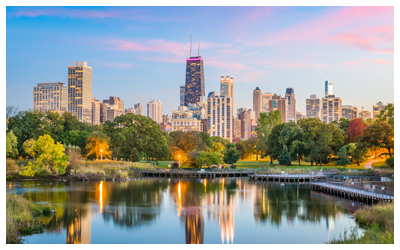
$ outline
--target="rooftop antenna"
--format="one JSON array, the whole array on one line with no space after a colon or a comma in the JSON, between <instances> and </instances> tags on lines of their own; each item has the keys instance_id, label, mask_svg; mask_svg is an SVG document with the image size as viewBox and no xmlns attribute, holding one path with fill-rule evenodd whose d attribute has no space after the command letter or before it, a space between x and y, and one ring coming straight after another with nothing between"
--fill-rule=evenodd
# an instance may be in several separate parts
<instances>
[{"instance_id":1,"label":"rooftop antenna","mask_svg":"<svg viewBox=\"0 0 400 250\"><path fill-rule=\"evenodd\" d=\"M190 29L190 57L192 57L192 32Z\"/></svg>"},{"instance_id":2,"label":"rooftop antenna","mask_svg":"<svg viewBox=\"0 0 400 250\"><path fill-rule=\"evenodd\" d=\"M200 57L200 36L198 36L198 57Z\"/></svg>"},{"instance_id":3,"label":"rooftop antenna","mask_svg":"<svg viewBox=\"0 0 400 250\"><path fill-rule=\"evenodd\" d=\"M327 72L327 80L329 83L328 78L328 69Z\"/></svg>"}]
</instances>

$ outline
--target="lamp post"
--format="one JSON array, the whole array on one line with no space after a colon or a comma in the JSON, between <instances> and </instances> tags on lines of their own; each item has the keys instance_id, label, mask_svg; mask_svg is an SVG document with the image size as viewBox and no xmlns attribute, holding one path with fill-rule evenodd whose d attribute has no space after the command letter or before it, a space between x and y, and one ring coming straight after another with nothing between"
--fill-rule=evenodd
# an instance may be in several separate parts
<instances>
[{"instance_id":1,"label":"lamp post","mask_svg":"<svg viewBox=\"0 0 400 250\"><path fill-rule=\"evenodd\" d=\"M179 156L179 169L180 167L180 154Z\"/></svg>"},{"instance_id":2,"label":"lamp post","mask_svg":"<svg viewBox=\"0 0 400 250\"><path fill-rule=\"evenodd\" d=\"M299 161L298 152L297 155L297 167L299 167Z\"/></svg>"},{"instance_id":3,"label":"lamp post","mask_svg":"<svg viewBox=\"0 0 400 250\"><path fill-rule=\"evenodd\" d=\"M102 160L102 153L103 149L99 150L101 151L101 162Z\"/></svg>"}]
</instances>

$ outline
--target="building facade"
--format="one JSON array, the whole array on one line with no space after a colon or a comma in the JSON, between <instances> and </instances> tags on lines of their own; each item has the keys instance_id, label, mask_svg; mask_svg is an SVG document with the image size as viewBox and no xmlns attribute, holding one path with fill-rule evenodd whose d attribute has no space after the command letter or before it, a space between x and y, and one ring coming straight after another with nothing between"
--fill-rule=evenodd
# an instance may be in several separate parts
<instances>
[{"instance_id":1,"label":"building facade","mask_svg":"<svg viewBox=\"0 0 400 250\"><path fill-rule=\"evenodd\" d=\"M287 88L286 90L285 97L288 101L288 121L295 121L296 119L296 101L295 97L294 90L293 88Z\"/></svg>"},{"instance_id":2,"label":"building facade","mask_svg":"<svg viewBox=\"0 0 400 250\"><path fill-rule=\"evenodd\" d=\"M342 118L345 118L351 120L358 118L358 109L357 107L353 107L350 105L342 105Z\"/></svg>"},{"instance_id":3,"label":"building facade","mask_svg":"<svg viewBox=\"0 0 400 250\"><path fill-rule=\"evenodd\" d=\"M217 96L212 98L208 98L207 103L207 122L208 120L207 130L210 136L219 136L230 141L231 143L233 134L233 120L231 108L232 100L230 97L222 96Z\"/></svg>"},{"instance_id":4,"label":"building facade","mask_svg":"<svg viewBox=\"0 0 400 250\"><path fill-rule=\"evenodd\" d=\"M386 106L387 105L384 105L380 100L377 104L376 102L376 105L373 105L373 118L374 120L377 116L378 115L380 114L381 110L384 110Z\"/></svg>"},{"instance_id":5,"label":"building facade","mask_svg":"<svg viewBox=\"0 0 400 250\"><path fill-rule=\"evenodd\" d=\"M316 95L310 95L310 98L307 98L306 101L306 117L309 118L317 118L321 120L321 99L316 97L318 96Z\"/></svg>"},{"instance_id":6,"label":"building facade","mask_svg":"<svg viewBox=\"0 0 400 250\"><path fill-rule=\"evenodd\" d=\"M180 106L184 106L185 96L185 85L181 85L180 88Z\"/></svg>"},{"instance_id":7,"label":"building facade","mask_svg":"<svg viewBox=\"0 0 400 250\"><path fill-rule=\"evenodd\" d=\"M92 68L87 66L87 61L82 61L80 62L74 62L73 65L68 67L68 112L69 112L77 117L79 121L83 122L92 123L92 118L91 116L92 112Z\"/></svg>"},{"instance_id":8,"label":"building facade","mask_svg":"<svg viewBox=\"0 0 400 250\"><path fill-rule=\"evenodd\" d=\"M251 136L252 121L250 112L246 111L243 112L239 114L240 126L241 129L240 134L240 138L245 139L245 140L250 138Z\"/></svg>"},{"instance_id":9,"label":"building facade","mask_svg":"<svg viewBox=\"0 0 400 250\"><path fill-rule=\"evenodd\" d=\"M191 103L196 105L200 100L201 96L205 97L204 69L203 64L203 60L200 55L200 49L197 57L192 57L190 49L190 57L186 61L186 79L185 84L184 101L184 105L187 106ZM190 47L192 46L190 41ZM199 45L200 47L200 42Z\"/></svg>"},{"instance_id":10,"label":"building facade","mask_svg":"<svg viewBox=\"0 0 400 250\"><path fill-rule=\"evenodd\" d=\"M259 115L262 111L262 92L259 87L255 87L257 88L253 91L253 110L255 113L255 119L257 123L259 116Z\"/></svg>"},{"instance_id":11,"label":"building facade","mask_svg":"<svg viewBox=\"0 0 400 250\"><path fill-rule=\"evenodd\" d=\"M33 87L33 110L42 111L54 111L61 114L67 110L68 91L67 87L63 86L65 84L60 82L54 83L37 83L37 87Z\"/></svg>"},{"instance_id":12,"label":"building facade","mask_svg":"<svg viewBox=\"0 0 400 250\"><path fill-rule=\"evenodd\" d=\"M171 131L181 131L185 132L190 131L202 131L202 127L201 123L198 119L194 118L179 118L175 119L172 119L171 126Z\"/></svg>"},{"instance_id":13,"label":"building facade","mask_svg":"<svg viewBox=\"0 0 400 250\"><path fill-rule=\"evenodd\" d=\"M100 100L96 100L96 99L94 96L92 99L92 124L95 125L100 125L101 123L101 118L100 120L101 114L100 116L101 110L101 106L102 102Z\"/></svg>"},{"instance_id":14,"label":"building facade","mask_svg":"<svg viewBox=\"0 0 400 250\"><path fill-rule=\"evenodd\" d=\"M329 80L325 81L325 97L326 97L334 95L333 90L333 83L329 83L328 81Z\"/></svg>"},{"instance_id":15,"label":"building facade","mask_svg":"<svg viewBox=\"0 0 400 250\"><path fill-rule=\"evenodd\" d=\"M136 103L138 104L134 104L134 109L136 114L139 115L143 115L143 113L142 104L140 103Z\"/></svg>"},{"instance_id":16,"label":"building facade","mask_svg":"<svg viewBox=\"0 0 400 250\"><path fill-rule=\"evenodd\" d=\"M342 117L342 100L340 97L336 97L333 95L321 99L323 100L322 101L322 105L321 116L323 122L329 123L333 121L335 121L339 122L339 121Z\"/></svg>"},{"instance_id":17,"label":"building facade","mask_svg":"<svg viewBox=\"0 0 400 250\"><path fill-rule=\"evenodd\" d=\"M105 121L108 121L106 120L113 122L115 118L121 115L123 115L125 114L125 110L124 109L120 109L116 108L117 107L113 105L113 106L110 105L106 110L105 117Z\"/></svg>"},{"instance_id":18,"label":"building facade","mask_svg":"<svg viewBox=\"0 0 400 250\"><path fill-rule=\"evenodd\" d=\"M284 98L279 98L281 99L275 99L269 100L269 111L278 110L281 112L282 122L283 123L289 122L288 121L288 99Z\"/></svg>"},{"instance_id":19,"label":"building facade","mask_svg":"<svg viewBox=\"0 0 400 250\"><path fill-rule=\"evenodd\" d=\"M231 106L232 116L233 118L234 116L234 80L233 76L229 77L229 74L225 77L222 75L220 79L220 95L223 96L230 97L232 102Z\"/></svg>"},{"instance_id":20,"label":"building facade","mask_svg":"<svg viewBox=\"0 0 400 250\"><path fill-rule=\"evenodd\" d=\"M118 97L109 96L111 97L107 100L103 100L103 103L107 103L111 105L109 106L113 106L117 109L124 109L124 102Z\"/></svg>"},{"instance_id":21,"label":"building facade","mask_svg":"<svg viewBox=\"0 0 400 250\"><path fill-rule=\"evenodd\" d=\"M155 100L151 100L148 104L147 102L147 116L151 118L159 124L162 122L162 103L159 101Z\"/></svg>"},{"instance_id":22,"label":"building facade","mask_svg":"<svg viewBox=\"0 0 400 250\"><path fill-rule=\"evenodd\" d=\"M241 138L241 120L236 118L234 118L234 130L233 139L240 138Z\"/></svg>"},{"instance_id":23,"label":"building facade","mask_svg":"<svg viewBox=\"0 0 400 250\"><path fill-rule=\"evenodd\" d=\"M269 100L272 100L272 93L268 92L267 92L262 95L262 112L267 113L269 113Z\"/></svg>"}]
</instances>

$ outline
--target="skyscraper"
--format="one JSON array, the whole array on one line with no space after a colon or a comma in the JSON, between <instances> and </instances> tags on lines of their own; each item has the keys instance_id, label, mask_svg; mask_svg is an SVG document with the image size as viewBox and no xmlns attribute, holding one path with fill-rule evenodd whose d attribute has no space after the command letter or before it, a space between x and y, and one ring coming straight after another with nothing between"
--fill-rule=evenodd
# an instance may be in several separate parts
<instances>
[{"instance_id":1,"label":"skyscraper","mask_svg":"<svg viewBox=\"0 0 400 250\"><path fill-rule=\"evenodd\" d=\"M220 96L215 96L217 97L208 98L207 103L208 124L207 129L210 136L219 136L232 142L233 136L233 120L231 108L231 104L232 100L230 97Z\"/></svg>"},{"instance_id":2,"label":"skyscraper","mask_svg":"<svg viewBox=\"0 0 400 250\"><path fill-rule=\"evenodd\" d=\"M269 112L269 100L273 99L272 98L272 94L273 93L267 92L262 95L262 112L267 113Z\"/></svg>"},{"instance_id":3,"label":"skyscraper","mask_svg":"<svg viewBox=\"0 0 400 250\"><path fill-rule=\"evenodd\" d=\"M181 85L180 88L180 106L184 106L185 94L185 85Z\"/></svg>"},{"instance_id":4,"label":"skyscraper","mask_svg":"<svg viewBox=\"0 0 400 250\"><path fill-rule=\"evenodd\" d=\"M269 100L269 112L273 111L274 110L279 110L281 113L282 123L284 123L288 122L288 100L287 98L283 98L277 99L276 96L271 100Z\"/></svg>"},{"instance_id":5,"label":"skyscraper","mask_svg":"<svg viewBox=\"0 0 400 250\"><path fill-rule=\"evenodd\" d=\"M287 88L286 91L285 97L288 101L288 121L292 120L295 121L296 119L296 103L295 96L293 88Z\"/></svg>"},{"instance_id":6,"label":"skyscraper","mask_svg":"<svg viewBox=\"0 0 400 250\"><path fill-rule=\"evenodd\" d=\"M371 118L371 113L369 111L361 109L363 110L361 112L360 110L359 117L362 118L365 122L366 120Z\"/></svg>"},{"instance_id":7,"label":"skyscraper","mask_svg":"<svg viewBox=\"0 0 400 250\"><path fill-rule=\"evenodd\" d=\"M316 97L318 96L316 95L310 95L310 98L306 99L306 117L309 118L316 118L321 119L321 99Z\"/></svg>"},{"instance_id":8,"label":"skyscraper","mask_svg":"<svg viewBox=\"0 0 400 250\"><path fill-rule=\"evenodd\" d=\"M147 102L147 116L151 118L159 124L162 123L162 103L159 101L155 100L151 100L148 104Z\"/></svg>"},{"instance_id":9,"label":"skyscraper","mask_svg":"<svg viewBox=\"0 0 400 250\"><path fill-rule=\"evenodd\" d=\"M53 111L57 112L61 114L67 110L67 95L68 97L67 87L63 86L65 84L60 82L53 83L37 83L37 86L33 88L33 110L46 111Z\"/></svg>"},{"instance_id":10,"label":"skyscraper","mask_svg":"<svg viewBox=\"0 0 400 250\"><path fill-rule=\"evenodd\" d=\"M353 107L350 105L343 105L342 108L342 118L345 118L351 120L358 118L358 109L357 107Z\"/></svg>"},{"instance_id":11,"label":"skyscraper","mask_svg":"<svg viewBox=\"0 0 400 250\"><path fill-rule=\"evenodd\" d=\"M143 113L142 104L140 103L136 103L138 104L134 104L135 114L138 115L143 115Z\"/></svg>"},{"instance_id":12,"label":"skyscraper","mask_svg":"<svg viewBox=\"0 0 400 250\"><path fill-rule=\"evenodd\" d=\"M232 117L233 119L234 115L234 80L233 76L229 77L229 74L225 77L222 75L220 79L220 95L223 96L230 97L232 101L231 105Z\"/></svg>"},{"instance_id":13,"label":"skyscraper","mask_svg":"<svg viewBox=\"0 0 400 250\"><path fill-rule=\"evenodd\" d=\"M253 91L253 109L255 113L255 120L257 123L259 116L259 115L262 111L262 92L259 87L255 87L257 88Z\"/></svg>"},{"instance_id":14,"label":"skyscraper","mask_svg":"<svg viewBox=\"0 0 400 250\"><path fill-rule=\"evenodd\" d=\"M336 97L333 95L329 95L328 97L322 98L322 103L321 120L324 122L329 123L333 121L339 121L342 117L342 100L340 97Z\"/></svg>"},{"instance_id":15,"label":"skyscraper","mask_svg":"<svg viewBox=\"0 0 400 250\"><path fill-rule=\"evenodd\" d=\"M95 125L100 125L101 123L101 101L95 99L97 98L93 97L92 98L92 124Z\"/></svg>"},{"instance_id":16,"label":"skyscraper","mask_svg":"<svg viewBox=\"0 0 400 250\"><path fill-rule=\"evenodd\" d=\"M373 105L373 119L375 119L377 115L379 115L382 109L383 110L384 110L386 106L387 105L384 105L380 100L377 104L376 102L376 105Z\"/></svg>"},{"instance_id":17,"label":"skyscraper","mask_svg":"<svg viewBox=\"0 0 400 250\"><path fill-rule=\"evenodd\" d=\"M191 103L196 105L200 100L201 96L205 97L204 73L203 60L200 55L200 40L198 46L198 57L192 57L192 40L190 34L190 58L187 59L186 70L186 79L185 86L184 101L184 105L187 106Z\"/></svg>"},{"instance_id":18,"label":"skyscraper","mask_svg":"<svg viewBox=\"0 0 400 250\"><path fill-rule=\"evenodd\" d=\"M78 61L73 63L73 66L68 66L68 111L72 114L76 115L79 121L83 122L92 123L91 113L92 115L92 68L87 66L87 62L83 61L79 62Z\"/></svg>"}]
</instances>

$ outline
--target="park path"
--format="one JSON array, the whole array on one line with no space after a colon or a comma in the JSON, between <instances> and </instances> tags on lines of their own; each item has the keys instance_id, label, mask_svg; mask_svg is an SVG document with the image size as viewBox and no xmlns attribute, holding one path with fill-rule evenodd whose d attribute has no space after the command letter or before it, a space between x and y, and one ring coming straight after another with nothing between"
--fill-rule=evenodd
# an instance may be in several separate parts
<instances>
[{"instance_id":1,"label":"park path","mask_svg":"<svg viewBox=\"0 0 400 250\"><path fill-rule=\"evenodd\" d=\"M376 162L381 160L369 160L368 162L364 164L364 168L368 169L372 169L372 165L375 161Z\"/></svg>"}]
</instances>

